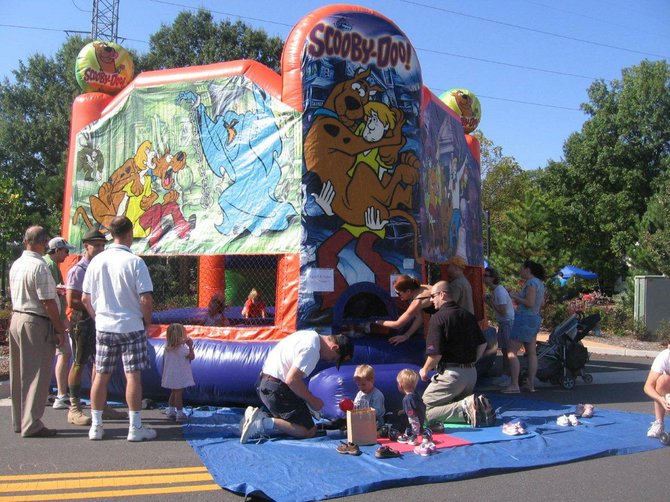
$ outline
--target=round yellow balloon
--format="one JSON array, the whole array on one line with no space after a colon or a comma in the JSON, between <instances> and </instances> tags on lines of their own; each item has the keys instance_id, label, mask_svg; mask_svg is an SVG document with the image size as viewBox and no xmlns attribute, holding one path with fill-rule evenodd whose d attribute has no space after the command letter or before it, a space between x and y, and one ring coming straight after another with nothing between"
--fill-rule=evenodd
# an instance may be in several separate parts
<instances>
[{"instance_id":1,"label":"round yellow balloon","mask_svg":"<svg viewBox=\"0 0 670 502\"><path fill-rule=\"evenodd\" d=\"M129 53L117 43L111 42L95 41L88 44L80 51L76 61L76 79L84 92L102 92L110 94L116 94L130 82L134 75L134 68L132 59Z\"/></svg>"},{"instance_id":2,"label":"round yellow balloon","mask_svg":"<svg viewBox=\"0 0 670 502\"><path fill-rule=\"evenodd\" d=\"M476 129L481 119L481 106L479 101L475 94L466 89L452 89L439 96L439 99L460 116L463 128L465 133L470 133Z\"/></svg>"}]
</instances>

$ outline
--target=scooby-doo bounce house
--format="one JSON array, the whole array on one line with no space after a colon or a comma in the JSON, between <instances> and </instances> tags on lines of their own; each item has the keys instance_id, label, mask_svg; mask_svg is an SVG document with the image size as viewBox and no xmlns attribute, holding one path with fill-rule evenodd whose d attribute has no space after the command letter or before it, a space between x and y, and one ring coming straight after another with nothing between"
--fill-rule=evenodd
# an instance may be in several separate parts
<instances>
[{"instance_id":1,"label":"scooby-doo bounce house","mask_svg":"<svg viewBox=\"0 0 670 502\"><path fill-rule=\"evenodd\" d=\"M391 284L400 273L431 282L447 277L443 265L453 254L465 258L479 320L484 318L480 269L483 264L479 200L480 182L478 141L468 133L477 125L480 104L461 89L448 94L458 114L423 85L419 59L409 40L395 24L377 12L357 6L335 5L316 10L299 21L284 44L281 75L254 61L245 60L142 73L122 88L84 93L74 101L62 233L76 247L87 230L95 225L105 232L112 217L123 213L134 222L133 252L145 256L189 257L197 266L197 279L185 279L185 287L197 288L194 304L156 309L149 347L156 364L143 376L146 395L163 397L160 381L165 328L171 322L182 322L195 340L196 359L193 363L196 386L185 393L193 403L255 403L254 384L268 350L280 339L302 328L356 332L354 364L370 363L383 372L382 364L422 364L423 340L418 336L397 348L390 345L383 334L367 333L370 320L396 318L401 307ZM226 292L226 318L240 317L226 287L231 267L251 256L270 274L272 286L266 295L268 315L262 322L204 327L203 316L213 298ZM107 59L83 71L85 78L112 83L120 46L95 47ZM119 374L111 391L122 395L123 381ZM156 287L161 281L152 273Z\"/></svg>"}]
</instances>

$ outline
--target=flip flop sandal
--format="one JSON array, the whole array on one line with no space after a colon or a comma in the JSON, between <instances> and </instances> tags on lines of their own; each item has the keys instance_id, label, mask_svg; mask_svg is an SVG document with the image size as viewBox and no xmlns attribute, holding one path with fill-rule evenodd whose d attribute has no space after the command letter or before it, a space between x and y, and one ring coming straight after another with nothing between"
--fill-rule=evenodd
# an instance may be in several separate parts
<instances>
[{"instance_id":1,"label":"flip flop sandal","mask_svg":"<svg viewBox=\"0 0 670 502\"><path fill-rule=\"evenodd\" d=\"M375 457L380 459L395 458L402 456L400 452L391 448L387 446L380 446L375 453Z\"/></svg>"},{"instance_id":2,"label":"flip flop sandal","mask_svg":"<svg viewBox=\"0 0 670 502\"><path fill-rule=\"evenodd\" d=\"M343 454L348 454L356 456L361 455L361 452L357 444L348 442L347 443L341 442L337 448L337 452Z\"/></svg>"}]
</instances>

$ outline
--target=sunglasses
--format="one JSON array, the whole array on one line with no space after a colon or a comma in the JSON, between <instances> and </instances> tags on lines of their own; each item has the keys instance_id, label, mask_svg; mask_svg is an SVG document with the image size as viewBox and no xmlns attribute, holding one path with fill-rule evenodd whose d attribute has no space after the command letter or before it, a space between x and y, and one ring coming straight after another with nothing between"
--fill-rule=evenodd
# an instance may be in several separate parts
<instances>
[{"instance_id":1,"label":"sunglasses","mask_svg":"<svg viewBox=\"0 0 670 502\"><path fill-rule=\"evenodd\" d=\"M432 299L436 296L440 294L446 292L444 291L438 291L438 292L430 294L430 297L428 298Z\"/></svg>"}]
</instances>

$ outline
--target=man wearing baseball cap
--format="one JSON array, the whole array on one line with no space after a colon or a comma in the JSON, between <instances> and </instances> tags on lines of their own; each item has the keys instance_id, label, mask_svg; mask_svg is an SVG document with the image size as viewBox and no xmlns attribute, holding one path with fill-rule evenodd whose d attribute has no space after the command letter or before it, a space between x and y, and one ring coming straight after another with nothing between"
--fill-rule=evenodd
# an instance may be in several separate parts
<instances>
[{"instance_id":1,"label":"man wearing baseball cap","mask_svg":"<svg viewBox=\"0 0 670 502\"><path fill-rule=\"evenodd\" d=\"M449 293L450 299L462 308L474 315L474 308L472 288L464 273L466 266L465 260L461 256L453 255L447 262L447 269L449 288Z\"/></svg>"},{"instance_id":2,"label":"man wearing baseball cap","mask_svg":"<svg viewBox=\"0 0 670 502\"><path fill-rule=\"evenodd\" d=\"M104 235L96 229L91 229L82 238L84 252L80 259L68 272L66 283L66 300L69 311L71 327L70 336L72 344L73 362L68 375L68 385L70 396L70 408L68 414L68 423L75 425L88 426L92 423L90 417L83 413L81 402L81 381L83 370L94 354L95 350L95 323L86 310L82 302L82 289L85 273L91 260L105 249L106 239ZM109 408L109 412L115 415L104 418L111 419L125 419L125 414Z\"/></svg>"},{"instance_id":3,"label":"man wearing baseball cap","mask_svg":"<svg viewBox=\"0 0 670 502\"><path fill-rule=\"evenodd\" d=\"M271 434L282 433L295 438L310 438L315 436L316 430L311 411L318 412L323 408L323 401L311 393L304 381L313 371L320 360L336 363L338 370L342 362L352 358L354 351L352 342L344 335L321 335L312 330L303 330L294 333L283 339L271 350L263 366L257 389L260 399L269 411L269 416L259 408L250 406L246 409L244 417L240 424L240 442L242 443L262 433Z\"/></svg>"},{"instance_id":4,"label":"man wearing baseball cap","mask_svg":"<svg viewBox=\"0 0 670 502\"><path fill-rule=\"evenodd\" d=\"M58 301L60 316L66 327L66 337L69 330L69 325L66 319L65 312L65 290L63 286L63 279L60 271L59 266L67 257L70 251L76 249L61 237L54 237L48 243L46 253L44 259L57 286ZM67 383L70 355L71 354L70 345L66 338L63 344L57 347L56 352L57 358L55 366L55 372L57 388L57 395L53 405L53 409L65 409L69 408Z\"/></svg>"}]
</instances>

